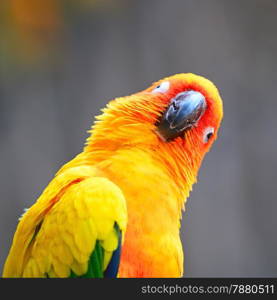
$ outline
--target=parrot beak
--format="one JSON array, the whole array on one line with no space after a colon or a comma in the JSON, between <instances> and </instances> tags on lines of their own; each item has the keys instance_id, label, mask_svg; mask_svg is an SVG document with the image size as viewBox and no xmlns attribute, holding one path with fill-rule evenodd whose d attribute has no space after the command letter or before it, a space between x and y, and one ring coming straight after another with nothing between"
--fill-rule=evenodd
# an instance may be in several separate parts
<instances>
[{"instance_id":1,"label":"parrot beak","mask_svg":"<svg viewBox=\"0 0 277 300\"><path fill-rule=\"evenodd\" d=\"M156 124L157 128L157 133L163 140L167 142L172 140L179 136L183 135L184 132L189 129L196 125L196 124L201 117L205 110L206 106L206 102L205 98L201 93L196 91L191 90L178 94L176 97L172 99L170 104L166 110Z\"/></svg>"}]
</instances>

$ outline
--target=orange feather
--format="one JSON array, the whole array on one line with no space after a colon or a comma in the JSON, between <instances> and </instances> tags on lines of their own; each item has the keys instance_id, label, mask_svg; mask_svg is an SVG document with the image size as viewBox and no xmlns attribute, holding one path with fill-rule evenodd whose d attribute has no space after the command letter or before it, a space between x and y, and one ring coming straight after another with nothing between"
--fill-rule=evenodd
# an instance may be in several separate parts
<instances>
[{"instance_id":1,"label":"orange feather","mask_svg":"<svg viewBox=\"0 0 277 300\"><path fill-rule=\"evenodd\" d=\"M61 172L67 168L80 165L95 165L108 178L119 186L123 192L127 202L128 216L128 222L120 265L120 277L180 277L183 273L183 254L179 234L181 212L187 198L197 178L197 174L203 158L217 136L217 132L223 115L222 101L217 89L212 82L202 77L190 74L179 74L166 78L155 83L144 91L125 97L115 99L108 104L93 126L83 153L62 168ZM168 143L161 140L155 131L155 123L157 119L168 105L173 97L187 90L193 90L201 92L205 97L207 104L206 110L196 126L173 141ZM165 94L151 92L156 86L165 81L170 81L170 88ZM214 135L208 143L203 143L203 132L207 126L214 127Z\"/></svg>"}]
</instances>

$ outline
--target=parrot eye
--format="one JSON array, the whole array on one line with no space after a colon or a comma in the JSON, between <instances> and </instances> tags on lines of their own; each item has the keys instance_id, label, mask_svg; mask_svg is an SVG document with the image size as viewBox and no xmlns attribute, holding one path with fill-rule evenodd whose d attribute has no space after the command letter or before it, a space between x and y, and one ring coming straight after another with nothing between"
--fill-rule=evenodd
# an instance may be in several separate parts
<instances>
[{"instance_id":1,"label":"parrot eye","mask_svg":"<svg viewBox=\"0 0 277 300\"><path fill-rule=\"evenodd\" d=\"M205 129L203 137L203 142L206 143L208 142L213 135L214 133L214 129L213 127L209 127Z\"/></svg>"},{"instance_id":2,"label":"parrot eye","mask_svg":"<svg viewBox=\"0 0 277 300\"><path fill-rule=\"evenodd\" d=\"M152 90L152 93L164 93L168 91L170 85L169 81L165 81L163 82L156 87L156 88Z\"/></svg>"}]
</instances>

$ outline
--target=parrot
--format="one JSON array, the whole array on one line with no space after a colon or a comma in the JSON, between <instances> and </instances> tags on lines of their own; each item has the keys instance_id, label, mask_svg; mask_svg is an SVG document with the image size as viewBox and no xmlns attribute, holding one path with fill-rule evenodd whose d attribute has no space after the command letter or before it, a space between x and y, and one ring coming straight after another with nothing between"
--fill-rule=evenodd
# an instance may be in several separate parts
<instances>
[{"instance_id":1,"label":"parrot","mask_svg":"<svg viewBox=\"0 0 277 300\"><path fill-rule=\"evenodd\" d=\"M216 139L223 116L223 103L217 87L209 80L202 76L191 73L179 73L155 82L145 89L128 96L115 98L108 103L95 118L82 152L61 167L37 200L19 219L10 250L3 269L3 277L15 277L70 278L74 277L89 278L145 278L182 277L184 260L183 249L180 237L181 220L185 205L193 186L196 182L199 169L204 157Z\"/></svg>"}]
</instances>

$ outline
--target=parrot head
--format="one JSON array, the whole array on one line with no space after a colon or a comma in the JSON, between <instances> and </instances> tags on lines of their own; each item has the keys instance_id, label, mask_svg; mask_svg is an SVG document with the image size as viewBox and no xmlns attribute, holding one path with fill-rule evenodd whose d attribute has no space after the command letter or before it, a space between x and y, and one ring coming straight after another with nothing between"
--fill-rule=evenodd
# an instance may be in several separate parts
<instances>
[{"instance_id":1,"label":"parrot head","mask_svg":"<svg viewBox=\"0 0 277 300\"><path fill-rule=\"evenodd\" d=\"M218 132L223 115L223 108L221 98L217 89L213 83L204 77L189 73L174 75L160 80L144 90L129 96L117 98L108 103L107 107L103 109L103 114L97 117L97 120L92 128L92 135L88 140L87 151L93 151L95 156L98 150L106 151L106 156L112 155L115 151L125 148L141 149L148 152L152 157L167 167L169 173L177 178L179 182L192 183L196 181L197 173L203 158L215 140Z\"/></svg>"},{"instance_id":2,"label":"parrot head","mask_svg":"<svg viewBox=\"0 0 277 300\"><path fill-rule=\"evenodd\" d=\"M178 74L173 76L163 79L153 84L146 92L151 93L156 102L163 108L159 110L159 115L153 124L156 126L155 131L160 138L165 143L176 142L184 145L184 142L194 136L195 145L190 145L195 149L196 145L199 152L205 152L211 146L217 135L218 130L223 114L222 102L217 89L212 82L200 76L192 74Z\"/></svg>"}]
</instances>

